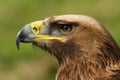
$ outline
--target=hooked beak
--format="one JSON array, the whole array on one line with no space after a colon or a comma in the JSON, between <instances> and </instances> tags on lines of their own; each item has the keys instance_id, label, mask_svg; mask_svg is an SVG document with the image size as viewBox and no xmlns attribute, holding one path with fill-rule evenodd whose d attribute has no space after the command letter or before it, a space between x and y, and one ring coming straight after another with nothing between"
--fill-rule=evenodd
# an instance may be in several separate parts
<instances>
[{"instance_id":1,"label":"hooked beak","mask_svg":"<svg viewBox=\"0 0 120 80\"><path fill-rule=\"evenodd\" d=\"M35 37L36 36L32 31L30 25L31 24L28 24L22 28L18 33L16 39L16 45L19 50L19 48L20 42L27 43L33 42L32 41Z\"/></svg>"},{"instance_id":2,"label":"hooked beak","mask_svg":"<svg viewBox=\"0 0 120 80\"><path fill-rule=\"evenodd\" d=\"M24 26L18 33L16 39L16 45L19 50L20 42L27 43L38 42L42 40L48 40L53 39L62 40L65 38L59 37L55 37L47 35L40 34L42 33L40 32L42 27L43 27L43 21L35 21L37 22L33 22Z\"/></svg>"}]
</instances>

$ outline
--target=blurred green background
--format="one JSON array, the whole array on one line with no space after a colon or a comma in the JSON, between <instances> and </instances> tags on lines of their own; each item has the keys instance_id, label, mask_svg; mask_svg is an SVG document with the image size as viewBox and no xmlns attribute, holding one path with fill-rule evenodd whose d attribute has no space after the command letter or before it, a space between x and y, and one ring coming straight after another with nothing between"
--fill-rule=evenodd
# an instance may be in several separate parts
<instances>
[{"instance_id":1,"label":"blurred green background","mask_svg":"<svg viewBox=\"0 0 120 80\"><path fill-rule=\"evenodd\" d=\"M103 24L111 33L116 40L119 45L120 43L120 0L0 0L0 80L53 80L55 79L55 75L57 71L58 65L57 61L54 57L39 49L35 47L34 47L30 44L21 44L21 49L18 51L15 44L16 35L19 30L23 26L28 23L38 20L40 20L53 15L73 14L82 14L91 16L95 18Z\"/></svg>"}]
</instances>

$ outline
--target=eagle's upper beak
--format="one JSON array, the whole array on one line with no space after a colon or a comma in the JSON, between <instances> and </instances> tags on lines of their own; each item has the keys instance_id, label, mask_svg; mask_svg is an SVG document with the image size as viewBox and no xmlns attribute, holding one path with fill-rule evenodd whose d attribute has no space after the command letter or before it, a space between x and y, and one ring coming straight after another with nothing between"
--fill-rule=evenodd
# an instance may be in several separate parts
<instances>
[{"instance_id":1,"label":"eagle's upper beak","mask_svg":"<svg viewBox=\"0 0 120 80\"><path fill-rule=\"evenodd\" d=\"M49 35L45 35L41 34L41 31L40 33L42 26L43 28L43 21L35 21L37 22L33 22L24 26L18 33L16 39L16 45L19 50L19 46L20 42L28 43L33 42L39 42L41 40L46 40L53 39L62 40L65 38L59 37L54 37Z\"/></svg>"}]
</instances>

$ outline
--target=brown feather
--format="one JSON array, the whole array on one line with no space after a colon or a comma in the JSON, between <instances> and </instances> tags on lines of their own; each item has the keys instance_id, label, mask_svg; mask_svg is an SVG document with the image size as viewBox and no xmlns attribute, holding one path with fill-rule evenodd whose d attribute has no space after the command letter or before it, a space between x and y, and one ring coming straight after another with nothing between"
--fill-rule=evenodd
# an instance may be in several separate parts
<instances>
[{"instance_id":1,"label":"brown feather","mask_svg":"<svg viewBox=\"0 0 120 80\"><path fill-rule=\"evenodd\" d=\"M60 21L72 22L76 24L77 24L77 26L74 32L67 36L66 35L67 40L64 42L63 42L56 40L52 40L48 43L43 45L44 44L38 43L34 43L39 47L49 51L52 54L58 59L60 65L56 78L56 80L120 80L120 49L119 47L111 35L106 29L101 26L99 22L92 18L87 16L75 15L64 15L62 16L55 16L45 19L45 24L50 25L55 22Z\"/></svg>"}]
</instances>

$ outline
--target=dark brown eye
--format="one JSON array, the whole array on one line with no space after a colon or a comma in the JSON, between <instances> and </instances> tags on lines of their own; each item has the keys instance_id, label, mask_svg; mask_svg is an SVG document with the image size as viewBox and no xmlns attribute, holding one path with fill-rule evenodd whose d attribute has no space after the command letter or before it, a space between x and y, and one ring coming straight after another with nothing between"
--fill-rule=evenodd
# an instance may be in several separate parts
<instances>
[{"instance_id":1,"label":"dark brown eye","mask_svg":"<svg viewBox=\"0 0 120 80\"><path fill-rule=\"evenodd\" d=\"M61 24L60 27L60 31L66 33L70 32L71 30L72 32L73 25L65 24Z\"/></svg>"}]
</instances>

